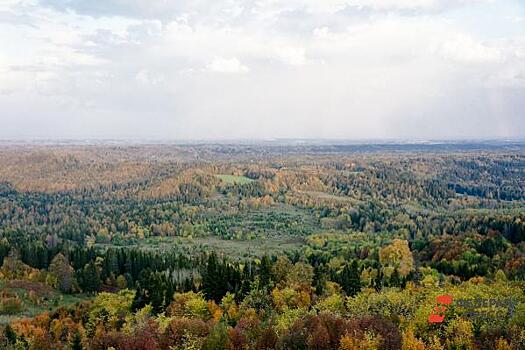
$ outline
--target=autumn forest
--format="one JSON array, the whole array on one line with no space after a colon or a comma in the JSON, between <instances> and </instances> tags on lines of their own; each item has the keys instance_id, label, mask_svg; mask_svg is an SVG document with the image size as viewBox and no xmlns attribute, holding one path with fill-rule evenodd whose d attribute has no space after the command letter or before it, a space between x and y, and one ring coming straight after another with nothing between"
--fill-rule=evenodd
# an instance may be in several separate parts
<instances>
[{"instance_id":1,"label":"autumn forest","mask_svg":"<svg viewBox=\"0 0 525 350\"><path fill-rule=\"evenodd\" d=\"M206 143L180 144L0 144L0 349L167 349L324 349L342 350L361 349L446 350L474 349L525 350L525 144L518 143L367 144L269 143L252 144Z\"/></svg>"}]
</instances>

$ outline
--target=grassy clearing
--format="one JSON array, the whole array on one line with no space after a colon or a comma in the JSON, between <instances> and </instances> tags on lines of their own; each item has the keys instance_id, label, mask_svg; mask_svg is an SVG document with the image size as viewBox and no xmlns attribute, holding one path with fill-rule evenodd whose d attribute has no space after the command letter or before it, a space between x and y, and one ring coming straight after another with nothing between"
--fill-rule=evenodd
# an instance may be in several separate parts
<instances>
[{"instance_id":1,"label":"grassy clearing","mask_svg":"<svg viewBox=\"0 0 525 350\"><path fill-rule=\"evenodd\" d=\"M274 237L293 236L306 236L312 233L320 231L320 227L315 217L307 210L297 208L287 205L278 205L267 208L263 208L231 213L222 213L208 220L206 231L215 236L219 236L225 239L248 240L259 239L273 239Z\"/></svg>"},{"instance_id":2,"label":"grassy clearing","mask_svg":"<svg viewBox=\"0 0 525 350\"><path fill-rule=\"evenodd\" d=\"M259 257L265 254L277 254L301 249L305 243L305 238L314 233L324 232L313 215L307 210L295 208L287 205L277 205L267 208L256 209L239 212L218 213L207 218L206 222L200 226L195 235L183 235L170 237L152 236L126 245L127 248L133 248L162 251L177 251L184 254L197 254L204 251L214 250L228 255L234 258L251 257ZM96 244L96 247L107 249L113 244Z\"/></svg>"},{"instance_id":3,"label":"grassy clearing","mask_svg":"<svg viewBox=\"0 0 525 350\"><path fill-rule=\"evenodd\" d=\"M33 317L44 312L53 310L62 307L74 304L89 298L85 295L81 294L70 295L61 293L40 282L36 282L24 280L0 280L0 289L4 295L17 296L21 301L21 306L18 312L11 314L0 314L0 324L6 324L21 318Z\"/></svg>"},{"instance_id":4,"label":"grassy clearing","mask_svg":"<svg viewBox=\"0 0 525 350\"><path fill-rule=\"evenodd\" d=\"M255 181L255 180L249 178L244 176L238 176L232 175L220 174L215 176L219 177L218 178L225 182L229 184L237 184L241 185L249 183Z\"/></svg>"},{"instance_id":5,"label":"grassy clearing","mask_svg":"<svg viewBox=\"0 0 525 350\"><path fill-rule=\"evenodd\" d=\"M171 251L176 250L186 254L196 254L203 252L215 251L220 255L225 255L235 259L250 257L251 258L260 257L266 254L276 254L276 255L301 249L305 243L305 239L302 237L282 236L269 239L258 238L249 240L225 239L214 236L208 237L149 237L137 245L131 247L148 250L163 251Z\"/></svg>"}]
</instances>

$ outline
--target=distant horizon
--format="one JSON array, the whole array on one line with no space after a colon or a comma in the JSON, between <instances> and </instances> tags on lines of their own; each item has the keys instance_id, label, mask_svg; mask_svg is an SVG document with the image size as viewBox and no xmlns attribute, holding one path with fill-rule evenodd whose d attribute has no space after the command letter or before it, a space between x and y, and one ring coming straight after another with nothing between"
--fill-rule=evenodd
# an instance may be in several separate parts
<instances>
[{"instance_id":1,"label":"distant horizon","mask_svg":"<svg viewBox=\"0 0 525 350\"><path fill-rule=\"evenodd\" d=\"M95 137L61 138L35 137L33 138L0 138L0 145L12 143L23 144L50 144L50 145L63 143L75 145L80 145L88 143L111 144L174 144L178 145L191 144L232 144L236 145L251 144L267 144L310 145L362 145L373 144L378 145L383 144L388 145L405 144L412 145L450 144L519 143L525 143L525 138L456 138L428 139L406 138L373 138L369 139L317 138L219 138L186 139L150 138L145 137L141 138L99 138Z\"/></svg>"}]
</instances>

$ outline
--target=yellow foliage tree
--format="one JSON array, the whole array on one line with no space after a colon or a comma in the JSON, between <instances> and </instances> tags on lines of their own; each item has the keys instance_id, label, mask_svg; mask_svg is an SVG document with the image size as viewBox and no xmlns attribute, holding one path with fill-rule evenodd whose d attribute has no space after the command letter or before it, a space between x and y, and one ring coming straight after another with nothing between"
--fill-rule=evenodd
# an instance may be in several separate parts
<instances>
[{"instance_id":1,"label":"yellow foliage tree","mask_svg":"<svg viewBox=\"0 0 525 350\"><path fill-rule=\"evenodd\" d=\"M402 339L402 350L425 350L425 345L422 341L417 338L416 337L412 328L408 328L403 334Z\"/></svg>"},{"instance_id":2,"label":"yellow foliage tree","mask_svg":"<svg viewBox=\"0 0 525 350\"><path fill-rule=\"evenodd\" d=\"M351 334L347 334L341 338L340 343L340 350L378 350L381 344L382 338L378 335L368 332L367 332L361 337Z\"/></svg>"},{"instance_id":3,"label":"yellow foliage tree","mask_svg":"<svg viewBox=\"0 0 525 350\"><path fill-rule=\"evenodd\" d=\"M406 240L395 239L391 244L387 246L380 249L379 256L380 262L384 268L397 269L400 275L404 277L408 275L412 271L414 267L414 261L412 253L410 249Z\"/></svg>"},{"instance_id":4,"label":"yellow foliage tree","mask_svg":"<svg viewBox=\"0 0 525 350\"><path fill-rule=\"evenodd\" d=\"M448 326L446 330L447 339L446 343L448 348L455 349L462 349L469 350L474 349L473 340L474 335L472 323L470 321L462 319L454 319Z\"/></svg>"}]
</instances>

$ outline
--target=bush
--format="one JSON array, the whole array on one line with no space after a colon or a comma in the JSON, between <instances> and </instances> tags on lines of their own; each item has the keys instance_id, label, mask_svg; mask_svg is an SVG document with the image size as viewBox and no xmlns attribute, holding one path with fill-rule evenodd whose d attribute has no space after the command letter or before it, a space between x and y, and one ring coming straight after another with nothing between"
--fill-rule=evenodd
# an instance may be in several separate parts
<instances>
[{"instance_id":1,"label":"bush","mask_svg":"<svg viewBox=\"0 0 525 350\"><path fill-rule=\"evenodd\" d=\"M0 302L0 314L9 315L13 315L18 313L22 311L23 309L23 304L21 300L17 297L3 297Z\"/></svg>"}]
</instances>

